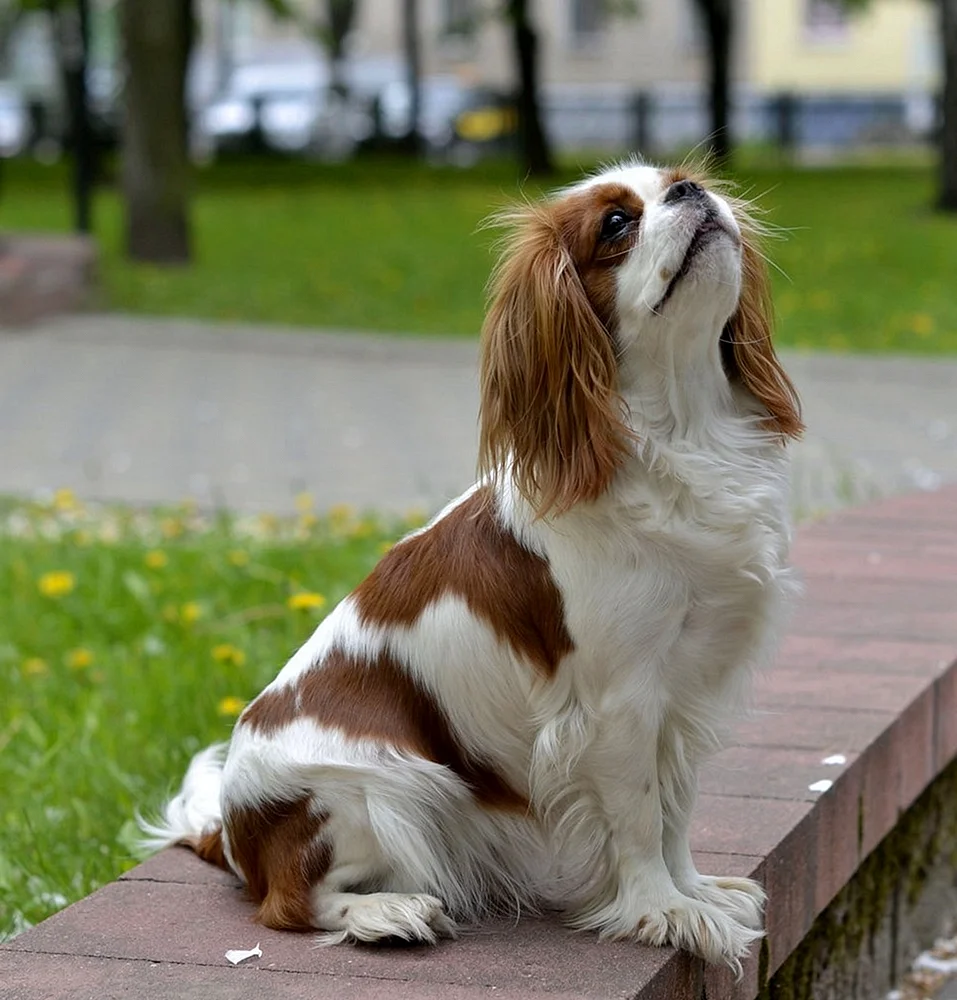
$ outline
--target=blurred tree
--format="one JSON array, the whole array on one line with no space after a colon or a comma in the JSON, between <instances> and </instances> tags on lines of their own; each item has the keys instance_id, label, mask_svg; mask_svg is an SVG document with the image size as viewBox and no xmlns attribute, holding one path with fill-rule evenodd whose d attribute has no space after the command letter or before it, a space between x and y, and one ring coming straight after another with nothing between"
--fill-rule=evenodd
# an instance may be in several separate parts
<instances>
[{"instance_id":1,"label":"blurred tree","mask_svg":"<svg viewBox=\"0 0 957 1000\"><path fill-rule=\"evenodd\" d=\"M9 0L0 11L0 50L3 63L7 59L10 40L22 14L32 11L47 11L51 28L55 58L65 101L67 117L65 142L72 159L73 168L72 177L75 229L86 234L91 230L92 194L97 168L97 149L90 118L87 84L87 66L90 43L90 0Z\"/></svg>"},{"instance_id":2,"label":"blurred tree","mask_svg":"<svg viewBox=\"0 0 957 1000\"><path fill-rule=\"evenodd\" d=\"M325 19L318 25L316 33L326 52L329 60L331 89L343 97L347 94L348 88L344 72L345 64L345 42L354 24L358 6L357 0L325 0ZM276 10L274 2L271 6Z\"/></svg>"},{"instance_id":3,"label":"blurred tree","mask_svg":"<svg viewBox=\"0 0 957 1000\"><path fill-rule=\"evenodd\" d=\"M90 43L90 19L89 0L47 0L46 4L52 23L58 64L62 81L67 110L67 146L73 157L73 183L75 228L82 233L91 232L92 196L96 167L97 152L91 124L87 85L88 56Z\"/></svg>"},{"instance_id":4,"label":"blurred tree","mask_svg":"<svg viewBox=\"0 0 957 1000\"><path fill-rule=\"evenodd\" d=\"M957 0L933 0L937 8L942 77L940 99L940 115L938 136L940 148L938 192L936 200L937 206L942 211L957 213ZM861 9L869 6L872 0L839 0L849 9Z\"/></svg>"},{"instance_id":5,"label":"blurred tree","mask_svg":"<svg viewBox=\"0 0 957 1000\"><path fill-rule=\"evenodd\" d=\"M120 0L120 25L126 68L122 185L125 200L127 253L136 260L180 264L190 259L188 124L186 102L186 76L195 30L193 0Z\"/></svg>"},{"instance_id":6,"label":"blurred tree","mask_svg":"<svg viewBox=\"0 0 957 1000\"><path fill-rule=\"evenodd\" d=\"M511 25L518 81L519 156L524 170L531 175L540 176L552 173L554 169L552 153L542 120L539 89L538 50L538 36L530 18L528 0L505 0L504 13Z\"/></svg>"},{"instance_id":7,"label":"blurred tree","mask_svg":"<svg viewBox=\"0 0 957 1000\"><path fill-rule=\"evenodd\" d=\"M943 56L943 86L942 90L940 190L938 200L939 207L944 211L957 212L957 0L938 0L940 8L940 27Z\"/></svg>"},{"instance_id":8,"label":"blurred tree","mask_svg":"<svg viewBox=\"0 0 957 1000\"><path fill-rule=\"evenodd\" d=\"M403 145L411 154L416 155L422 150L421 133L420 129L422 96L421 77L421 58L419 40L419 7L418 0L403 0L402 10L404 59L409 101L409 112L407 133L403 138Z\"/></svg>"},{"instance_id":9,"label":"blurred tree","mask_svg":"<svg viewBox=\"0 0 957 1000\"><path fill-rule=\"evenodd\" d=\"M719 168L729 164L732 148L732 139L729 125L731 60L734 24L734 0L694 0L706 38L708 57L709 142L711 154Z\"/></svg>"}]
</instances>

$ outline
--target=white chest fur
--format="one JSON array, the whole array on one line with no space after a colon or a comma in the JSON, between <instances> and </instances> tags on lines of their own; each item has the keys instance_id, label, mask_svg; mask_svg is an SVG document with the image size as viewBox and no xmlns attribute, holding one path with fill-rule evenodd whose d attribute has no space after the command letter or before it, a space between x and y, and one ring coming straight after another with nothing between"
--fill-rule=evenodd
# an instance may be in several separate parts
<instances>
[{"instance_id":1,"label":"white chest fur","mask_svg":"<svg viewBox=\"0 0 957 1000\"><path fill-rule=\"evenodd\" d=\"M577 648L569 669L575 676L576 695L597 710L633 701L657 702L674 710L690 688L701 701L702 697L737 700L751 667L759 663L776 638L786 595L793 587L786 563L789 535L787 504L787 464L783 447L745 424L736 429L739 440L720 448L687 450L648 442L630 469L624 470L614 490L600 502L543 527L527 521L521 534L547 558L564 597L568 626Z\"/></svg>"}]
</instances>

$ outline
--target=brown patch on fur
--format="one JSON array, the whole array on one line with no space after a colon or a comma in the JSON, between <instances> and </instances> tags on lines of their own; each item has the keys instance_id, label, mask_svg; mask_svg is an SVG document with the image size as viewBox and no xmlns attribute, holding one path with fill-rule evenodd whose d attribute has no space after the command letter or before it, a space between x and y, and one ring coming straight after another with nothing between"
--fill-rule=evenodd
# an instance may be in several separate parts
<instances>
[{"instance_id":1,"label":"brown patch on fur","mask_svg":"<svg viewBox=\"0 0 957 1000\"><path fill-rule=\"evenodd\" d=\"M530 205L506 218L516 229L491 281L492 301L483 327L481 361L480 468L492 475L511 459L513 481L541 517L562 513L579 503L595 500L605 491L630 450L631 433L623 419L618 380L615 334L615 271L636 241L643 203L629 188L609 182L551 202ZM618 240L601 239L602 220L617 207L634 220Z\"/></svg>"},{"instance_id":2,"label":"brown patch on fur","mask_svg":"<svg viewBox=\"0 0 957 1000\"><path fill-rule=\"evenodd\" d=\"M742 286L738 307L722 334L722 355L729 378L739 380L769 413L765 426L787 438L798 438L804 430L799 399L796 389L778 359L772 342L773 312L769 278L764 260L745 230L742 251Z\"/></svg>"},{"instance_id":3,"label":"brown patch on fur","mask_svg":"<svg viewBox=\"0 0 957 1000\"><path fill-rule=\"evenodd\" d=\"M334 648L318 665L304 672L291 686L263 692L248 709L241 722L267 734L303 715L326 727L338 729L349 737L370 739L385 743L445 766L466 783L478 801L489 808L526 813L529 801L509 785L490 763L470 755L458 743L446 717L432 695L413 678L393 657L383 651L373 660L360 659Z\"/></svg>"},{"instance_id":4,"label":"brown patch on fur","mask_svg":"<svg viewBox=\"0 0 957 1000\"><path fill-rule=\"evenodd\" d=\"M327 874L332 862L332 847L320 837L325 817L311 811L309 797L305 796L294 801L265 803L257 807L234 807L226 812L224 821L233 857L244 878L252 900L260 905L255 920L270 928L288 930L307 930L313 928L311 890Z\"/></svg>"},{"instance_id":5,"label":"brown patch on fur","mask_svg":"<svg viewBox=\"0 0 957 1000\"><path fill-rule=\"evenodd\" d=\"M265 688L243 711L239 720L239 724L248 726L256 731L272 733L296 719L300 713L298 702L298 689L292 685Z\"/></svg>"},{"instance_id":6,"label":"brown patch on fur","mask_svg":"<svg viewBox=\"0 0 957 1000\"><path fill-rule=\"evenodd\" d=\"M525 548L495 517L490 489L480 488L427 530L393 547L354 593L360 622L375 625L412 625L428 606L448 593L462 598L472 613L483 620L491 629L546 677L553 676L562 658L575 648L565 625L563 599L552 577L546 560Z\"/></svg>"},{"instance_id":7,"label":"brown patch on fur","mask_svg":"<svg viewBox=\"0 0 957 1000\"><path fill-rule=\"evenodd\" d=\"M229 872L234 871L225 857L222 838L222 828L219 824L212 830L202 835L196 843L191 845L195 853L204 861Z\"/></svg>"}]
</instances>

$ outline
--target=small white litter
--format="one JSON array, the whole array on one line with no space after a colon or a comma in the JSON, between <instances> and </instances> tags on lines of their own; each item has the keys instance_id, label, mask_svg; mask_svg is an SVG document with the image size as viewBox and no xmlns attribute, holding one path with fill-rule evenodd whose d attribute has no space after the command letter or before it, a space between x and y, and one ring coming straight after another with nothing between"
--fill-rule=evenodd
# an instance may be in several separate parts
<instances>
[{"instance_id":1,"label":"small white litter","mask_svg":"<svg viewBox=\"0 0 957 1000\"><path fill-rule=\"evenodd\" d=\"M823 759L821 764L829 766L836 766L845 764L847 759L845 755L841 754L834 754Z\"/></svg>"},{"instance_id":2,"label":"small white litter","mask_svg":"<svg viewBox=\"0 0 957 1000\"><path fill-rule=\"evenodd\" d=\"M808 787L810 791L821 793L825 792L833 785L833 781L827 779L823 779L810 784Z\"/></svg>"},{"instance_id":3,"label":"small white litter","mask_svg":"<svg viewBox=\"0 0 957 1000\"><path fill-rule=\"evenodd\" d=\"M258 942L253 948L248 950L236 949L230 950L225 953L225 957L231 964L236 965L252 957L262 957L262 951Z\"/></svg>"}]
</instances>

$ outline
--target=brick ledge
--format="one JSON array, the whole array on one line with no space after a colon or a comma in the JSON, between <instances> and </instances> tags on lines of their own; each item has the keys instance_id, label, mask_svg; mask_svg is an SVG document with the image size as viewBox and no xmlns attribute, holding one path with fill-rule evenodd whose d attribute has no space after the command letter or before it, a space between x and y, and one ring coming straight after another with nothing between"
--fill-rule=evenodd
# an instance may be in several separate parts
<instances>
[{"instance_id":1,"label":"brick ledge","mask_svg":"<svg viewBox=\"0 0 957 1000\"><path fill-rule=\"evenodd\" d=\"M932 494L910 495L832 517L799 530L793 557L805 576L806 592L775 665L758 683L755 714L737 729L737 742L706 768L693 837L701 870L757 876L768 888L768 949L747 962L743 981L670 950L596 943L544 919L483 927L436 949L315 949L307 936L271 932L249 923L250 910L228 875L204 865L185 850L168 850L0 948L0 982L18 1000L58 997L255 998L267 987L271 998L338 998L408 1000L545 997L578 1000L618 997L647 1000L707 997L750 1000L800 943L817 918L908 808L957 753L957 488ZM223 952L261 942L264 957L237 968L227 967ZM825 778L834 782L829 791L813 793L808 786ZM824 765L823 759L844 754L844 765Z\"/></svg>"}]
</instances>

